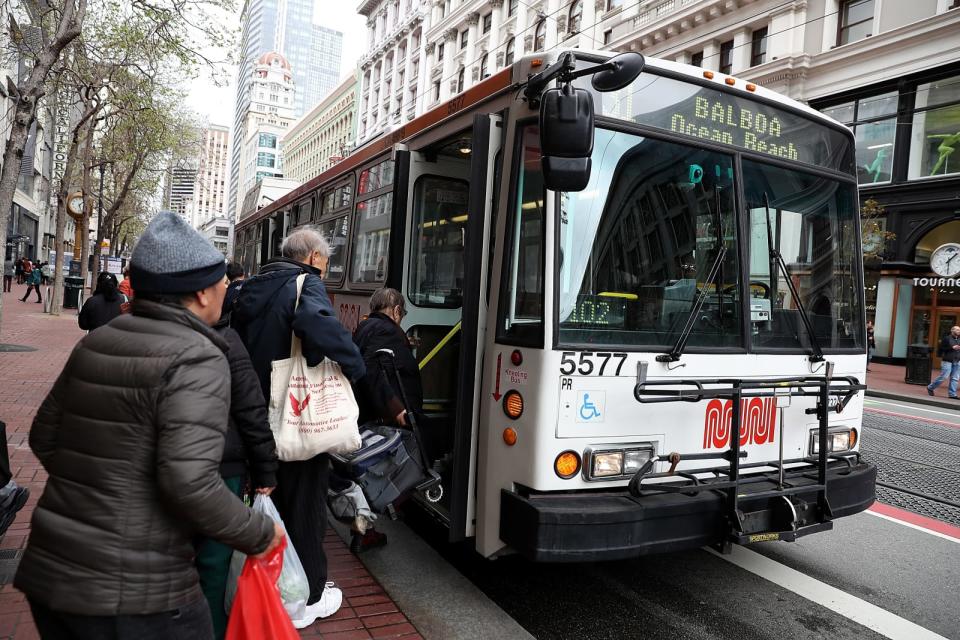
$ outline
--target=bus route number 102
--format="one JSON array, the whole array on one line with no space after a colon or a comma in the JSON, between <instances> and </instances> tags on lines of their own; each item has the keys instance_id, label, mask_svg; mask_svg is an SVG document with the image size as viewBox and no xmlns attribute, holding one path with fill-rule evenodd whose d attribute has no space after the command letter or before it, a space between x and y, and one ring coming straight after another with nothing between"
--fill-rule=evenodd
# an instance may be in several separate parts
<instances>
[{"instance_id":1,"label":"bus route number 102","mask_svg":"<svg viewBox=\"0 0 960 640\"><path fill-rule=\"evenodd\" d=\"M567 376L577 373L583 376L593 375L604 376L609 364L612 375L619 376L627 357L627 353L581 352L562 352L560 368L560 374ZM612 371L615 365L615 372Z\"/></svg>"}]
</instances>

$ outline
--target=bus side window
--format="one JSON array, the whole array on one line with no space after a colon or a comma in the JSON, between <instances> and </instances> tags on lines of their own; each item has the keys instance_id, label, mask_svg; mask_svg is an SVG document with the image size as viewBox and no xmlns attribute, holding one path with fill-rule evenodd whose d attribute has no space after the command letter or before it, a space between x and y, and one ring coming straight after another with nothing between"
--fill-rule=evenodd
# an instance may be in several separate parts
<instances>
[{"instance_id":1,"label":"bus side window","mask_svg":"<svg viewBox=\"0 0 960 640\"><path fill-rule=\"evenodd\" d=\"M350 268L350 282L359 284L384 282L386 278L393 198L394 161L388 159L362 171L358 177L357 202L353 226L354 232L354 242ZM341 192L340 197L347 200L353 195L349 192Z\"/></svg>"},{"instance_id":2,"label":"bus side window","mask_svg":"<svg viewBox=\"0 0 960 640\"><path fill-rule=\"evenodd\" d=\"M538 126L527 126L518 137L517 170L514 188L515 195L505 240L505 265L502 287L503 295L499 303L501 320L498 329L498 338L531 346L543 346L543 313L545 190L540 165L539 130Z\"/></svg>"}]
</instances>

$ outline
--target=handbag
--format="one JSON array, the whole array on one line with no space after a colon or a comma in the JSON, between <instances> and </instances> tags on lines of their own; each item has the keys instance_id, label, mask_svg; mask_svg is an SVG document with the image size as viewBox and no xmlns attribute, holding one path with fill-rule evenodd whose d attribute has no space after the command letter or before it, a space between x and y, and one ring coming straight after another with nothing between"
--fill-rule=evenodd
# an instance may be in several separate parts
<instances>
[{"instance_id":1,"label":"handbag","mask_svg":"<svg viewBox=\"0 0 960 640\"><path fill-rule=\"evenodd\" d=\"M348 453L356 450L361 444L357 423L359 410L351 385L338 364L326 358L314 367L309 367L302 353L301 340L292 332L290 358L272 362L269 420L276 444L278 457L283 461L303 461L322 453ZM298 307L306 273L297 276L297 297L294 311Z\"/></svg>"}]
</instances>

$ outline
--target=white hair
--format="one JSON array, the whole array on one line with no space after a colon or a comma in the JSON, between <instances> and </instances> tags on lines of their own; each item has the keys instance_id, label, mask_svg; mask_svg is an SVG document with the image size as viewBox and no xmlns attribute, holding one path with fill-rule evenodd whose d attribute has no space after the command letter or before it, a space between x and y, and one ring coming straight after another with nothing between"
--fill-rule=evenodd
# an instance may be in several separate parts
<instances>
[{"instance_id":1,"label":"white hair","mask_svg":"<svg viewBox=\"0 0 960 640\"><path fill-rule=\"evenodd\" d=\"M283 240L281 247L281 255L286 258L302 262L306 261L315 250L325 257L330 257L330 248L328 243L321 233L314 227L303 227L294 231Z\"/></svg>"}]
</instances>

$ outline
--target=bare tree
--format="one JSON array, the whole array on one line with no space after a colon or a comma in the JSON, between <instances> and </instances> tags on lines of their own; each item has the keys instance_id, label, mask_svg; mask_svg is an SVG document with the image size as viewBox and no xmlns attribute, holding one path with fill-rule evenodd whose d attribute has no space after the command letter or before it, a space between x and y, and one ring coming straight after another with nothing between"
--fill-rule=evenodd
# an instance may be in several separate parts
<instances>
[{"instance_id":1,"label":"bare tree","mask_svg":"<svg viewBox=\"0 0 960 640\"><path fill-rule=\"evenodd\" d=\"M11 211L22 159L30 128L36 119L39 102L45 93L45 84L51 71L60 59L64 51L81 33L87 6L87 0L47 0L43 2L25 2L24 6L30 19L29 30L18 22L11 7L6 6L10 44L22 61L29 62L30 70L19 82L8 81L7 92L13 103L13 114L11 128L4 151L0 176L0 247L5 247L7 223ZM2 298L0 298L0 322L2 322ZM29 32L39 37L28 37ZM59 249L58 257L63 253Z\"/></svg>"}]
</instances>

